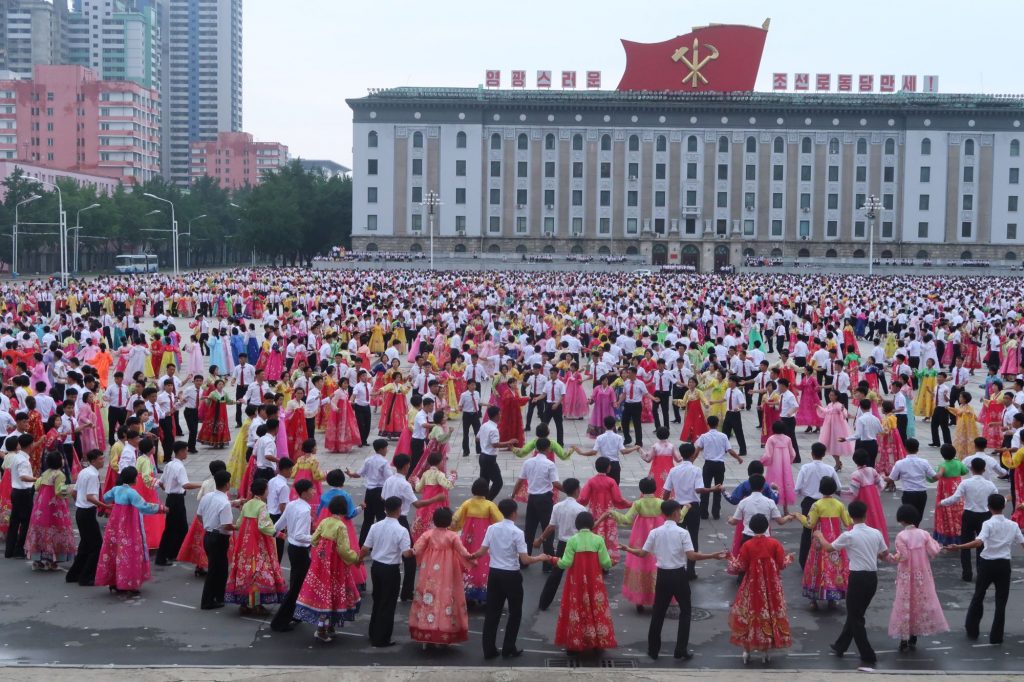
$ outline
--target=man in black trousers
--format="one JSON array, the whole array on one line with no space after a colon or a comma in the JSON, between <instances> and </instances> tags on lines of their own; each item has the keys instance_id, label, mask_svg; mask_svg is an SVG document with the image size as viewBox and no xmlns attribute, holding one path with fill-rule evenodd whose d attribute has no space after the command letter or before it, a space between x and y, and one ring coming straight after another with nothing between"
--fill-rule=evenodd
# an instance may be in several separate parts
<instances>
[{"instance_id":1,"label":"man in black trousers","mask_svg":"<svg viewBox=\"0 0 1024 682\"><path fill-rule=\"evenodd\" d=\"M961 530L959 544L966 544L978 537L984 524L992 515L988 507L989 496L999 493L995 484L985 478L986 462L978 456L970 460L971 477L961 481L952 495L939 501L939 505L944 507L952 505L959 501L964 503L961 519ZM962 550L960 556L963 582L971 582L974 572L972 567L970 550ZM978 560L979 574L982 561L978 550Z\"/></svg>"},{"instance_id":2,"label":"man in black trousers","mask_svg":"<svg viewBox=\"0 0 1024 682\"><path fill-rule=\"evenodd\" d=\"M747 451L742 422L742 411L746 405L746 397L742 389L738 388L738 378L733 374L728 380L728 386L725 397L726 403L726 411L722 429L723 434L728 438L735 434L740 456L746 457Z\"/></svg>"},{"instance_id":3,"label":"man in black trousers","mask_svg":"<svg viewBox=\"0 0 1024 682\"><path fill-rule=\"evenodd\" d=\"M352 387L352 401L354 413L356 418L361 439L360 446L366 446L371 429L371 388L368 382L369 374L364 370L360 370L357 383Z\"/></svg>"},{"instance_id":4,"label":"man in black trousers","mask_svg":"<svg viewBox=\"0 0 1024 682\"><path fill-rule=\"evenodd\" d=\"M269 626L278 633L293 630L292 620L297 599L310 565L310 550L312 514L310 502L314 497L313 483L310 479L297 480L293 488L298 497L289 502L275 525L279 539L286 539L290 571L288 592L278 608ZM331 514L348 514L347 502L340 495L331 499L328 508ZM333 485L330 481L329 473L328 484Z\"/></svg>"},{"instance_id":5,"label":"man in black trousers","mask_svg":"<svg viewBox=\"0 0 1024 682\"><path fill-rule=\"evenodd\" d=\"M213 477L216 490L204 496L198 506L196 514L204 528L204 547L208 560L208 567L201 598L201 608L205 610L220 608L224 606L226 583L228 576L228 549L234 528L230 502L226 494L231 485L231 475L227 470L215 472ZM266 490L266 479L255 479L252 484L252 491L255 496Z\"/></svg>"},{"instance_id":6,"label":"man in black trousers","mask_svg":"<svg viewBox=\"0 0 1024 682\"><path fill-rule=\"evenodd\" d=\"M401 566L403 558L412 557L410 533L398 521L402 508L402 499L393 496L384 500L385 518L373 524L360 551L359 557L361 562L368 554L372 559L370 574L372 585L372 608L369 626L369 636L371 647L389 647L397 644L392 640L395 612L401 587Z\"/></svg>"},{"instance_id":7,"label":"man in black trousers","mask_svg":"<svg viewBox=\"0 0 1024 682\"><path fill-rule=\"evenodd\" d=\"M114 374L114 381L112 385L108 386L104 393L108 406L107 428L108 434L108 445L113 445L116 437L117 429L126 422L128 411L128 402L131 392L129 388L123 384L123 372L117 370ZM37 394L39 393L37 386Z\"/></svg>"},{"instance_id":8,"label":"man in black trousers","mask_svg":"<svg viewBox=\"0 0 1024 682\"><path fill-rule=\"evenodd\" d=\"M97 508L108 506L100 498L101 485L98 471L103 467L104 455L101 450L91 450L86 455L89 464L80 472L75 484L75 501L76 523L79 533L79 544L75 558L65 577L66 583L77 583L81 586L93 586L95 574L102 542L102 536L97 519Z\"/></svg>"},{"instance_id":9,"label":"man in black trousers","mask_svg":"<svg viewBox=\"0 0 1024 682\"><path fill-rule=\"evenodd\" d=\"M174 562L187 535L189 526L185 506L185 491L201 488L199 483L189 483L184 463L188 456L187 444L181 441L175 441L172 447L173 455L172 461L166 464L159 480L159 487L165 491L166 525L157 551L155 563L160 566L167 566Z\"/></svg>"},{"instance_id":10,"label":"man in black trousers","mask_svg":"<svg viewBox=\"0 0 1024 682\"><path fill-rule=\"evenodd\" d=\"M939 372L936 376L936 386L934 395L935 403L931 424L931 441L930 446L935 447L951 444L950 423L950 416L948 409L951 404L951 387L946 383L947 377L946 372ZM941 443L939 439L940 430L942 437Z\"/></svg>"},{"instance_id":11,"label":"man in black trousers","mask_svg":"<svg viewBox=\"0 0 1024 682\"><path fill-rule=\"evenodd\" d=\"M481 397L475 380L471 379L467 381L467 389L461 395L459 399L459 407L462 417L462 457L468 457L470 453L470 441L469 434L471 429L474 435L474 440L480 429L481 423ZM476 455L480 454L480 446L476 441Z\"/></svg>"},{"instance_id":12,"label":"man in black trousers","mask_svg":"<svg viewBox=\"0 0 1024 682\"><path fill-rule=\"evenodd\" d=\"M703 472L693 464L697 454L694 444L687 442L682 442L678 449L682 462L671 470L667 476L664 484L663 497L667 501L671 495L680 505L690 504L690 512L684 516L680 525L688 532L694 551L699 550L698 538L701 516L699 512L700 495L723 491L721 484L710 487L702 487ZM686 576L688 580L696 579L695 565L696 559L686 559Z\"/></svg>"},{"instance_id":13,"label":"man in black trousers","mask_svg":"<svg viewBox=\"0 0 1024 682\"><path fill-rule=\"evenodd\" d=\"M663 425L668 428L669 420L669 409L671 400L673 381L673 374L667 370L664 359L658 359L656 369L653 373L653 398L657 399L653 406L654 425L656 429Z\"/></svg>"},{"instance_id":14,"label":"man in black trousers","mask_svg":"<svg viewBox=\"0 0 1024 682\"><path fill-rule=\"evenodd\" d=\"M32 513L34 497L34 478L29 458L22 448L31 445L32 436L28 434L8 436L5 441L6 454L4 458L5 467L10 471L12 486L10 520L6 539L5 558L26 558L24 546ZM22 439L26 439L27 445L22 445Z\"/></svg>"}]
</instances>

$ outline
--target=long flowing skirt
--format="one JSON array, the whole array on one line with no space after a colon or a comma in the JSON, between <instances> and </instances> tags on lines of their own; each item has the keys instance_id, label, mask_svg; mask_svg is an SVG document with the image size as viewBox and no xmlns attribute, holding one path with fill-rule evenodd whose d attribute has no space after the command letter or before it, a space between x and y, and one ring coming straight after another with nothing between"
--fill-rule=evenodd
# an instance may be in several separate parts
<instances>
[{"instance_id":1,"label":"long flowing skirt","mask_svg":"<svg viewBox=\"0 0 1024 682\"><path fill-rule=\"evenodd\" d=\"M586 418L589 412L588 400L585 392L580 382L570 381L568 384L565 395L563 399L563 419L579 419Z\"/></svg>"},{"instance_id":2,"label":"long flowing skirt","mask_svg":"<svg viewBox=\"0 0 1024 682\"><path fill-rule=\"evenodd\" d=\"M673 468L674 464L673 457L669 455L656 455L652 459L648 476L654 480L656 484L655 496L661 497L664 487L664 483L669 471Z\"/></svg>"},{"instance_id":3,"label":"long flowing skirt","mask_svg":"<svg viewBox=\"0 0 1024 682\"><path fill-rule=\"evenodd\" d=\"M43 560L57 562L68 561L74 558L76 551L76 544L67 500L55 495L53 485L44 485L36 492L25 544L25 552L34 562Z\"/></svg>"},{"instance_id":4,"label":"long flowing skirt","mask_svg":"<svg viewBox=\"0 0 1024 682\"><path fill-rule=\"evenodd\" d=\"M767 566L771 559L764 558L754 561L745 573L729 613L730 642L746 651L766 651L792 647L792 636L787 614L787 606L778 574L773 562L771 566Z\"/></svg>"},{"instance_id":5,"label":"long flowing skirt","mask_svg":"<svg viewBox=\"0 0 1024 682\"><path fill-rule=\"evenodd\" d=\"M477 559L474 565L464 571L463 581L466 598L473 601L485 602L487 594L487 585L489 569L489 555L486 553ZM490 519L485 517L476 517L468 516L465 520L461 533L461 540L469 553L475 552L481 546L487 529L491 524Z\"/></svg>"},{"instance_id":6,"label":"long flowing skirt","mask_svg":"<svg viewBox=\"0 0 1024 682\"><path fill-rule=\"evenodd\" d=\"M166 518L164 514L149 514L143 516L143 523L145 530L145 537L148 550L154 550L158 548L165 528ZM141 475L133 487L143 498L147 503L160 504L159 496L155 488L150 488L144 484Z\"/></svg>"},{"instance_id":7,"label":"long flowing skirt","mask_svg":"<svg viewBox=\"0 0 1024 682\"><path fill-rule=\"evenodd\" d=\"M421 499L428 499L443 493L445 497L440 501L419 507L416 511L416 516L411 530L412 540L415 543L422 534L434 527L432 519L433 514L436 509L448 506L448 492L446 488L438 485L425 485L420 495Z\"/></svg>"},{"instance_id":8,"label":"long flowing skirt","mask_svg":"<svg viewBox=\"0 0 1024 682\"><path fill-rule=\"evenodd\" d=\"M878 445L878 456L876 460L875 467L877 472L887 477L890 474L895 463L904 458L906 453L899 431L894 430L887 434L881 433L877 437Z\"/></svg>"},{"instance_id":9,"label":"long flowing skirt","mask_svg":"<svg viewBox=\"0 0 1024 682\"><path fill-rule=\"evenodd\" d=\"M845 551L833 552L824 552L816 543L812 543L804 570L802 585L803 595L813 601L836 601L845 599L849 575L848 561ZM839 518L822 518L819 522L819 528L827 541L833 542L842 531Z\"/></svg>"},{"instance_id":10,"label":"long flowing skirt","mask_svg":"<svg viewBox=\"0 0 1024 682\"><path fill-rule=\"evenodd\" d=\"M439 550L430 548L428 543L428 550L419 558L414 597L408 618L410 634L413 641L445 645L468 641L469 622L460 564L454 549Z\"/></svg>"},{"instance_id":11,"label":"long flowing skirt","mask_svg":"<svg viewBox=\"0 0 1024 682\"><path fill-rule=\"evenodd\" d=\"M653 554L643 558L628 554L625 560L622 594L629 602L637 605L650 606L654 605L655 587L657 575L657 566ZM634 547L642 547L651 531L664 523L664 516L649 517L645 516L637 516L634 521L630 535L629 546Z\"/></svg>"},{"instance_id":12,"label":"long flowing skirt","mask_svg":"<svg viewBox=\"0 0 1024 682\"><path fill-rule=\"evenodd\" d=\"M194 564L196 568L205 570L208 566L208 558L205 552L204 543L205 532L202 524L199 518L195 517L190 525L188 532L175 560L179 562Z\"/></svg>"},{"instance_id":13,"label":"long flowing skirt","mask_svg":"<svg viewBox=\"0 0 1024 682\"><path fill-rule=\"evenodd\" d=\"M901 561L897 569L895 594L888 627L889 636L902 640L908 639L912 636L926 636L945 632L950 629L943 613L941 604L936 593L930 562L924 548L918 548L908 552L907 560Z\"/></svg>"},{"instance_id":14,"label":"long flowing skirt","mask_svg":"<svg viewBox=\"0 0 1024 682\"><path fill-rule=\"evenodd\" d=\"M328 452L335 453L348 453L360 444L361 439L353 409L348 401L343 401L338 409L329 409L325 439L325 447Z\"/></svg>"},{"instance_id":15,"label":"long flowing skirt","mask_svg":"<svg viewBox=\"0 0 1024 682\"><path fill-rule=\"evenodd\" d=\"M828 412L824 418L820 430L819 441L826 445L828 454L839 456L852 456L855 444L849 441L840 442L838 438L849 438L851 434L848 423L839 412Z\"/></svg>"},{"instance_id":16,"label":"long flowing skirt","mask_svg":"<svg viewBox=\"0 0 1024 682\"><path fill-rule=\"evenodd\" d=\"M960 477L943 477L938 479L935 497L934 528L933 537L940 545L945 546L959 543L961 531L963 506L962 500L947 506L940 505L939 501L951 496L961 481Z\"/></svg>"},{"instance_id":17,"label":"long flowing skirt","mask_svg":"<svg viewBox=\"0 0 1024 682\"><path fill-rule=\"evenodd\" d=\"M255 518L243 518L239 529L233 537L229 551L229 574L226 586L225 602L244 605L271 604L279 603L288 590L277 557L276 545L273 538L260 532Z\"/></svg>"},{"instance_id":18,"label":"long flowing skirt","mask_svg":"<svg viewBox=\"0 0 1024 682\"><path fill-rule=\"evenodd\" d=\"M396 393L388 393L381 408L378 429L379 435L384 438L398 438L407 424L407 408L404 394Z\"/></svg>"},{"instance_id":19,"label":"long flowing skirt","mask_svg":"<svg viewBox=\"0 0 1024 682\"><path fill-rule=\"evenodd\" d=\"M338 554L334 542L320 541L311 549L310 566L297 599L294 614L295 618L319 627L341 627L345 621L353 621L360 607L360 594L353 567L345 563Z\"/></svg>"},{"instance_id":20,"label":"long flowing skirt","mask_svg":"<svg viewBox=\"0 0 1024 682\"><path fill-rule=\"evenodd\" d=\"M196 439L201 443L213 447L225 447L231 440L228 424L227 408L225 403L219 403L208 408L206 418L203 422Z\"/></svg>"},{"instance_id":21,"label":"long flowing skirt","mask_svg":"<svg viewBox=\"0 0 1024 682\"><path fill-rule=\"evenodd\" d=\"M855 499L864 502L867 507L867 515L865 521L867 525L880 531L887 545L889 544L889 538L884 510L879 492L877 486L863 486L859 488Z\"/></svg>"},{"instance_id":22,"label":"long flowing skirt","mask_svg":"<svg viewBox=\"0 0 1024 682\"><path fill-rule=\"evenodd\" d=\"M138 591L144 582L148 581L151 575L144 524L141 519L142 515L135 507L125 504L116 504L111 511L105 530L100 552L94 584L98 586L111 586L118 590Z\"/></svg>"},{"instance_id":23,"label":"long flowing skirt","mask_svg":"<svg viewBox=\"0 0 1024 682\"><path fill-rule=\"evenodd\" d=\"M5 469L0 480L0 535L5 536L9 528L12 506L11 497L12 487L10 469Z\"/></svg>"},{"instance_id":24,"label":"long flowing skirt","mask_svg":"<svg viewBox=\"0 0 1024 682\"><path fill-rule=\"evenodd\" d=\"M686 442L695 442L697 438L708 431L707 421L702 406L699 401L694 400L687 404L680 440Z\"/></svg>"},{"instance_id":25,"label":"long flowing skirt","mask_svg":"<svg viewBox=\"0 0 1024 682\"><path fill-rule=\"evenodd\" d=\"M583 651L595 649L611 649L617 646L605 583L596 552L579 552L574 555L573 563L566 572L555 636L555 644L571 651Z\"/></svg>"}]
</instances>

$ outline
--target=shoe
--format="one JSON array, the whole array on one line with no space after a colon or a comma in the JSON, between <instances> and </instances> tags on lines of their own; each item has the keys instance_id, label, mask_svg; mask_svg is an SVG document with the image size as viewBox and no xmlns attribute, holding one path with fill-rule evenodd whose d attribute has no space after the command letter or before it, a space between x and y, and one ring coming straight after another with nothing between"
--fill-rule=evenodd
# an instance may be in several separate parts
<instances>
[{"instance_id":1,"label":"shoe","mask_svg":"<svg viewBox=\"0 0 1024 682\"><path fill-rule=\"evenodd\" d=\"M845 652L838 649L835 644L829 644L829 648L834 655L840 658L844 656Z\"/></svg>"},{"instance_id":2,"label":"shoe","mask_svg":"<svg viewBox=\"0 0 1024 682\"><path fill-rule=\"evenodd\" d=\"M655 652L648 650L647 652L647 656L651 658L653 660L658 660L659 654Z\"/></svg>"},{"instance_id":3,"label":"shoe","mask_svg":"<svg viewBox=\"0 0 1024 682\"><path fill-rule=\"evenodd\" d=\"M900 640L898 647L898 652L904 652L909 650L910 646L908 640Z\"/></svg>"},{"instance_id":4,"label":"shoe","mask_svg":"<svg viewBox=\"0 0 1024 682\"><path fill-rule=\"evenodd\" d=\"M494 652L486 652L484 655L484 659L487 660L492 660L498 657L501 654L497 651L492 651Z\"/></svg>"},{"instance_id":5,"label":"shoe","mask_svg":"<svg viewBox=\"0 0 1024 682\"><path fill-rule=\"evenodd\" d=\"M295 626L290 623L283 626L277 626L271 625L270 629L275 632L290 632L294 630Z\"/></svg>"},{"instance_id":6,"label":"shoe","mask_svg":"<svg viewBox=\"0 0 1024 682\"><path fill-rule=\"evenodd\" d=\"M173 566L175 562L171 561L164 560L162 561L155 561L155 565L163 567Z\"/></svg>"},{"instance_id":7,"label":"shoe","mask_svg":"<svg viewBox=\"0 0 1024 682\"><path fill-rule=\"evenodd\" d=\"M742 654L741 659L742 657L742 663L745 665L749 664L750 659L750 655L748 651L743 651Z\"/></svg>"},{"instance_id":8,"label":"shoe","mask_svg":"<svg viewBox=\"0 0 1024 682\"><path fill-rule=\"evenodd\" d=\"M389 641L389 642L378 644L372 644L373 647L378 648L385 648L395 646L397 643L394 641Z\"/></svg>"},{"instance_id":9,"label":"shoe","mask_svg":"<svg viewBox=\"0 0 1024 682\"><path fill-rule=\"evenodd\" d=\"M517 648L510 652L502 652L502 658L515 658L519 657L524 653L523 649Z\"/></svg>"},{"instance_id":10,"label":"shoe","mask_svg":"<svg viewBox=\"0 0 1024 682\"><path fill-rule=\"evenodd\" d=\"M678 651L673 654L673 658L680 660L691 660L694 656L694 651L688 651L678 652Z\"/></svg>"},{"instance_id":11,"label":"shoe","mask_svg":"<svg viewBox=\"0 0 1024 682\"><path fill-rule=\"evenodd\" d=\"M873 666L877 664L877 658L861 658L860 661L863 664L869 666Z\"/></svg>"},{"instance_id":12,"label":"shoe","mask_svg":"<svg viewBox=\"0 0 1024 682\"><path fill-rule=\"evenodd\" d=\"M940 447L940 444L938 443L929 443L928 446L931 447Z\"/></svg>"},{"instance_id":13,"label":"shoe","mask_svg":"<svg viewBox=\"0 0 1024 682\"><path fill-rule=\"evenodd\" d=\"M965 582L972 582L973 578L972 574L965 574L967 573L961 575L961 580Z\"/></svg>"},{"instance_id":14,"label":"shoe","mask_svg":"<svg viewBox=\"0 0 1024 682\"><path fill-rule=\"evenodd\" d=\"M201 610L212 610L222 608L224 607L224 603L216 603L204 605L201 605Z\"/></svg>"},{"instance_id":15,"label":"shoe","mask_svg":"<svg viewBox=\"0 0 1024 682\"><path fill-rule=\"evenodd\" d=\"M333 642L333 638L329 634L323 633L318 630L314 634L314 638L319 641L324 643L328 643Z\"/></svg>"}]
</instances>

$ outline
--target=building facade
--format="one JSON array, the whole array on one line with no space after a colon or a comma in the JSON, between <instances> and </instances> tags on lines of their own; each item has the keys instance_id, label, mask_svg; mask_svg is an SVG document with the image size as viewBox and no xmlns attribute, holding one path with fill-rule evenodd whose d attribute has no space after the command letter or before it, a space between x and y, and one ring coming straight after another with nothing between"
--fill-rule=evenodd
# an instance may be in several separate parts
<instances>
[{"instance_id":1,"label":"building facade","mask_svg":"<svg viewBox=\"0 0 1024 682\"><path fill-rule=\"evenodd\" d=\"M193 141L214 141L219 132L242 130L242 0L165 0L168 50L165 88L165 157L168 161L168 179L176 184L187 185L191 180L190 146Z\"/></svg>"},{"instance_id":2,"label":"building facade","mask_svg":"<svg viewBox=\"0 0 1024 682\"><path fill-rule=\"evenodd\" d=\"M142 183L159 175L159 121L157 93L131 82L100 80L95 72L80 66L49 66L37 65L31 79L0 80L0 160L21 161L53 169L106 176L127 184Z\"/></svg>"},{"instance_id":3,"label":"building facade","mask_svg":"<svg viewBox=\"0 0 1024 682\"><path fill-rule=\"evenodd\" d=\"M0 70L8 70L24 75L31 74L34 64L58 64L71 63L65 38L65 34L69 13L67 3L59 0L0 0Z\"/></svg>"},{"instance_id":4,"label":"building facade","mask_svg":"<svg viewBox=\"0 0 1024 682\"><path fill-rule=\"evenodd\" d=\"M16 161L2 160L0 164L0 180L8 178L16 172L20 172L24 177L49 183L64 182L74 182L77 186L94 188L99 195L111 196L121 184L118 179L106 176L73 171L54 169L49 167ZM6 199L6 188L0 183L0 203Z\"/></svg>"},{"instance_id":5,"label":"building facade","mask_svg":"<svg viewBox=\"0 0 1024 682\"><path fill-rule=\"evenodd\" d=\"M555 253L640 255L655 263L692 265L704 270L740 262L745 256L865 259L873 237L875 258L975 258L1017 260L1024 255L1024 218L1020 212L1024 100L1012 97L899 93L890 95L833 94L569 92L398 88L347 101L354 111L353 248L420 251L428 248L430 224L423 200L428 191L438 192L441 204L434 212L435 248L444 251L513 254ZM883 206L874 220L869 219L862 207L873 194Z\"/></svg>"},{"instance_id":6,"label":"building facade","mask_svg":"<svg viewBox=\"0 0 1024 682\"><path fill-rule=\"evenodd\" d=\"M246 186L256 186L262 181L264 173L275 170L287 164L288 160L288 146L275 142L256 142L251 134L243 132L220 132L215 140L206 142L193 142L191 146L191 177L192 182L206 175L217 180L221 187L234 190Z\"/></svg>"}]
</instances>

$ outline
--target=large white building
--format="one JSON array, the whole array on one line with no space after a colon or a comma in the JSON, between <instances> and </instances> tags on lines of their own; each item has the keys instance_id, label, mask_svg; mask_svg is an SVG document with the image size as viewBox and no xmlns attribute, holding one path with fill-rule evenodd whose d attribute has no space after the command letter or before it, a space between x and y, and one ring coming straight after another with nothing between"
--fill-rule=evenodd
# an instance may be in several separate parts
<instances>
[{"instance_id":1,"label":"large white building","mask_svg":"<svg viewBox=\"0 0 1024 682\"><path fill-rule=\"evenodd\" d=\"M353 249L426 250L429 238L428 215L422 199L431 190L440 195L435 224L436 249L455 252L620 254L643 255L655 263L691 264L706 269L740 261L745 255L863 259L867 255L871 223L862 208L870 194L882 200L874 231L875 257L1017 259L1024 256L1024 215L1020 206L1024 99L997 96L920 94L712 94L398 88L347 101L354 112Z\"/></svg>"}]
</instances>

